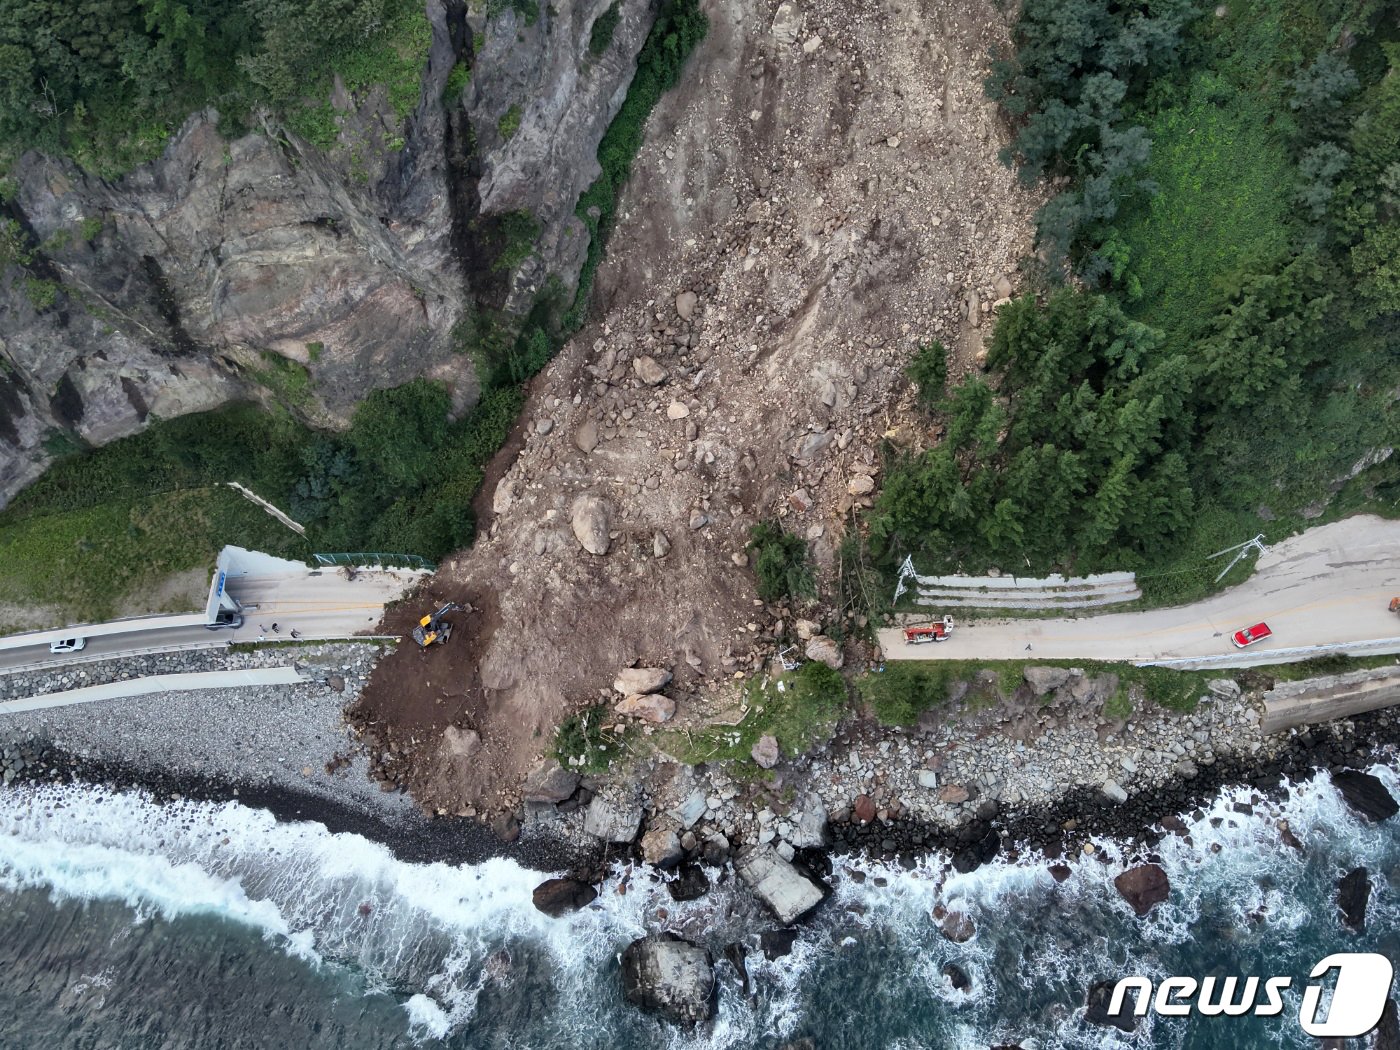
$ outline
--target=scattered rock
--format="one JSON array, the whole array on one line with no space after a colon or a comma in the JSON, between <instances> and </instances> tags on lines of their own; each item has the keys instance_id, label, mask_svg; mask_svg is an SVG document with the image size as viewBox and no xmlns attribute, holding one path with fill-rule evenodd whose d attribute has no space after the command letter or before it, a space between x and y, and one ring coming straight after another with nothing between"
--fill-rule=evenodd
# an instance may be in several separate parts
<instances>
[{"instance_id":1,"label":"scattered rock","mask_svg":"<svg viewBox=\"0 0 1400 1050\"><path fill-rule=\"evenodd\" d=\"M654 533L653 540L653 553L656 558L664 558L669 552L671 548L671 544L665 533L658 530Z\"/></svg>"},{"instance_id":2,"label":"scattered rock","mask_svg":"<svg viewBox=\"0 0 1400 1050\"><path fill-rule=\"evenodd\" d=\"M1205 684L1207 689L1216 699L1229 700L1237 699L1241 694L1241 686L1232 679L1221 678L1210 680Z\"/></svg>"},{"instance_id":3,"label":"scattered rock","mask_svg":"<svg viewBox=\"0 0 1400 1050\"><path fill-rule=\"evenodd\" d=\"M937 773L931 770L923 770L918 773L917 777L917 781L920 787L929 790L935 790L938 786L938 777Z\"/></svg>"},{"instance_id":4,"label":"scattered rock","mask_svg":"<svg viewBox=\"0 0 1400 1050\"><path fill-rule=\"evenodd\" d=\"M635 374L647 385L654 386L661 384L666 380L669 373L650 356L644 355L634 359L633 366Z\"/></svg>"},{"instance_id":5,"label":"scattered rock","mask_svg":"<svg viewBox=\"0 0 1400 1050\"><path fill-rule=\"evenodd\" d=\"M656 693L672 681L672 673L664 668L648 667L626 668L618 672L613 684L614 690L625 695Z\"/></svg>"},{"instance_id":6,"label":"scattered rock","mask_svg":"<svg viewBox=\"0 0 1400 1050\"><path fill-rule=\"evenodd\" d=\"M1115 803L1121 804L1126 803L1129 797L1127 791L1114 780L1108 780L1102 785L1101 790L1104 796Z\"/></svg>"},{"instance_id":7,"label":"scattered rock","mask_svg":"<svg viewBox=\"0 0 1400 1050\"><path fill-rule=\"evenodd\" d=\"M493 832L503 843L514 843L520 836L521 828L519 821L513 813L504 813L499 815L492 821L491 826Z\"/></svg>"},{"instance_id":8,"label":"scattered rock","mask_svg":"<svg viewBox=\"0 0 1400 1050\"><path fill-rule=\"evenodd\" d=\"M1371 888L1368 872L1365 867L1358 867L1343 877L1338 883L1338 904L1344 924L1353 931L1359 933L1365 930L1365 919Z\"/></svg>"},{"instance_id":9,"label":"scattered rock","mask_svg":"<svg viewBox=\"0 0 1400 1050\"><path fill-rule=\"evenodd\" d=\"M678 315L682 320L688 321L692 319L698 300L696 293L687 290L677 296L675 302L675 308Z\"/></svg>"},{"instance_id":10,"label":"scattered rock","mask_svg":"<svg viewBox=\"0 0 1400 1050\"><path fill-rule=\"evenodd\" d=\"M820 797L814 792L806 792L794 802L795 817L791 811L788 817L793 826L784 838L796 849L823 849L829 845L831 837L828 821L828 812Z\"/></svg>"},{"instance_id":11,"label":"scattered rock","mask_svg":"<svg viewBox=\"0 0 1400 1050\"><path fill-rule=\"evenodd\" d=\"M799 639L803 641L809 641L815 636L821 633L821 625L814 621L798 618L793 625Z\"/></svg>"},{"instance_id":12,"label":"scattered rock","mask_svg":"<svg viewBox=\"0 0 1400 1050\"><path fill-rule=\"evenodd\" d=\"M588 419L576 431L574 437L574 443L579 450L586 454L590 453L598 444L599 439L597 425L594 420Z\"/></svg>"},{"instance_id":13,"label":"scattered rock","mask_svg":"<svg viewBox=\"0 0 1400 1050\"><path fill-rule=\"evenodd\" d=\"M840 669L844 663L844 656L838 643L833 639L824 635L815 635L806 643L805 654L809 660L818 661L825 664L833 669Z\"/></svg>"},{"instance_id":14,"label":"scattered rock","mask_svg":"<svg viewBox=\"0 0 1400 1050\"><path fill-rule=\"evenodd\" d=\"M595 495L583 495L574 500L571 511L571 523L574 534L581 546L588 552L595 555L607 555L610 545L610 534L613 515L611 505L605 500Z\"/></svg>"},{"instance_id":15,"label":"scattered rock","mask_svg":"<svg viewBox=\"0 0 1400 1050\"><path fill-rule=\"evenodd\" d=\"M804 488L796 490L788 496L788 500L789 504L792 508L800 513L804 513L812 508L812 500L807 490Z\"/></svg>"},{"instance_id":16,"label":"scattered rock","mask_svg":"<svg viewBox=\"0 0 1400 1050\"><path fill-rule=\"evenodd\" d=\"M776 766L781 757L778 743L773 735L764 734L751 748L751 757L761 768L770 769Z\"/></svg>"},{"instance_id":17,"label":"scattered rock","mask_svg":"<svg viewBox=\"0 0 1400 1050\"><path fill-rule=\"evenodd\" d=\"M867 475L861 474L855 474L848 480L847 487L848 493L853 496L861 496L870 494L876 489L874 479Z\"/></svg>"},{"instance_id":18,"label":"scattered rock","mask_svg":"<svg viewBox=\"0 0 1400 1050\"><path fill-rule=\"evenodd\" d=\"M661 694L633 694L627 696L618 702L614 709L619 715L638 717L655 724L665 723L676 713L676 701Z\"/></svg>"},{"instance_id":19,"label":"scattered rock","mask_svg":"<svg viewBox=\"0 0 1400 1050\"><path fill-rule=\"evenodd\" d=\"M867 824L874 820L877 814L877 808L873 799L868 794L861 794L854 800L852 812L855 819L861 825Z\"/></svg>"},{"instance_id":20,"label":"scattered rock","mask_svg":"<svg viewBox=\"0 0 1400 1050\"><path fill-rule=\"evenodd\" d=\"M1379 779L1370 774L1352 770L1332 774L1332 782L1353 810L1368 821L1377 822L1388 819L1400 811L1400 807Z\"/></svg>"},{"instance_id":21,"label":"scattered rock","mask_svg":"<svg viewBox=\"0 0 1400 1050\"><path fill-rule=\"evenodd\" d=\"M965 786L957 784L947 784L937 790L938 801L948 804L960 804L969 800L970 794Z\"/></svg>"},{"instance_id":22,"label":"scattered rock","mask_svg":"<svg viewBox=\"0 0 1400 1050\"><path fill-rule=\"evenodd\" d=\"M736 860L735 869L739 876L756 896L766 905L782 925L791 925L807 914L821 902L825 895L825 888L778 854L771 845L763 844L751 848Z\"/></svg>"},{"instance_id":23,"label":"scattered rock","mask_svg":"<svg viewBox=\"0 0 1400 1050\"><path fill-rule=\"evenodd\" d=\"M623 952L621 969L624 997L633 1005L680 1024L692 1024L709 1019L714 1014L716 990L712 958L708 951L691 942L669 933L649 935L633 942Z\"/></svg>"},{"instance_id":24,"label":"scattered rock","mask_svg":"<svg viewBox=\"0 0 1400 1050\"><path fill-rule=\"evenodd\" d=\"M597 892L591 885L577 880L566 878L554 878L542 883L533 891L532 900L535 907L540 911L552 917L557 918L587 906L597 898Z\"/></svg>"},{"instance_id":25,"label":"scattered rock","mask_svg":"<svg viewBox=\"0 0 1400 1050\"><path fill-rule=\"evenodd\" d=\"M666 412L668 419L677 420L685 418L690 415L690 410L688 406L682 402L676 401L672 401L668 407Z\"/></svg>"},{"instance_id":26,"label":"scattered rock","mask_svg":"<svg viewBox=\"0 0 1400 1050\"><path fill-rule=\"evenodd\" d=\"M1166 901L1170 893L1170 885L1166 871L1159 864L1147 864L1128 869L1115 878L1114 885L1120 894L1130 905L1139 917L1147 915L1156 904Z\"/></svg>"}]
</instances>

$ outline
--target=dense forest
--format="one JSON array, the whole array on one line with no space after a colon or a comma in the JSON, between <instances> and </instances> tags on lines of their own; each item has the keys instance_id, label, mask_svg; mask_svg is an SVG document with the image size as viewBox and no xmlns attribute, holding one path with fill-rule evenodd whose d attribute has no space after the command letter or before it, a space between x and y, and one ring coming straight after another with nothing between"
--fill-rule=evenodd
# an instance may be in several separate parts
<instances>
[{"instance_id":1,"label":"dense forest","mask_svg":"<svg viewBox=\"0 0 1400 1050\"><path fill-rule=\"evenodd\" d=\"M201 105L214 105L233 129L258 105L279 109L313 133L334 71L340 71L350 88L381 83L401 116L415 104L430 32L422 4L412 0L80 0L6 0L0 7L0 66L6 73L0 88L0 158L33 147L69 153L96 172L115 173L154 156L186 116Z\"/></svg>"},{"instance_id":2,"label":"dense forest","mask_svg":"<svg viewBox=\"0 0 1400 1050\"><path fill-rule=\"evenodd\" d=\"M1017 130L1006 158L1028 182L1051 177L1062 190L1041 210L1030 292L1001 310L989 345L988 372L944 390L942 347L924 347L909 372L945 440L928 450L896 455L871 527L874 551L890 562L912 552L921 570L952 564L968 569L1138 569L1161 598L1199 592L1214 574L1200 559L1212 550L1312 518L1371 450L1394 444L1400 427L1400 5L1369 0L1235 0L1217 7L1181 0L1122 5L1106 0L1027 0L1014 33L1015 52L997 59L986 87ZM1393 458L1358 475L1331 509L1363 505L1395 513L1400 475Z\"/></svg>"}]
</instances>

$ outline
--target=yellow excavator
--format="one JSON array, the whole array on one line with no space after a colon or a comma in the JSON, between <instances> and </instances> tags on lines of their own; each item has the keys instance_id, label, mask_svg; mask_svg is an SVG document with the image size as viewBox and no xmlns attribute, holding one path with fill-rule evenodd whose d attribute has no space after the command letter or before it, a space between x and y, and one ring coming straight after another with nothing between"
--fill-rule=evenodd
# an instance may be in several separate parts
<instances>
[{"instance_id":1,"label":"yellow excavator","mask_svg":"<svg viewBox=\"0 0 1400 1050\"><path fill-rule=\"evenodd\" d=\"M435 644L444 644L451 638L452 624L444 618L453 611L460 611L463 607L453 602L448 602L435 612L423 617L412 631L412 637L420 647L425 649Z\"/></svg>"}]
</instances>

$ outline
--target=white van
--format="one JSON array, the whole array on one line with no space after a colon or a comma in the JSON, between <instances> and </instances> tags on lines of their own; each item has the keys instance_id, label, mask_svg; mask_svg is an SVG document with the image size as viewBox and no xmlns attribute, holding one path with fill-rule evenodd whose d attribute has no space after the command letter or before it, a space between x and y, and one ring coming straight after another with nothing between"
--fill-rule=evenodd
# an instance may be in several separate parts
<instances>
[{"instance_id":1,"label":"white van","mask_svg":"<svg viewBox=\"0 0 1400 1050\"><path fill-rule=\"evenodd\" d=\"M81 637L74 637L59 640L52 642L50 646L51 653L64 653L80 651L86 646L86 639Z\"/></svg>"}]
</instances>

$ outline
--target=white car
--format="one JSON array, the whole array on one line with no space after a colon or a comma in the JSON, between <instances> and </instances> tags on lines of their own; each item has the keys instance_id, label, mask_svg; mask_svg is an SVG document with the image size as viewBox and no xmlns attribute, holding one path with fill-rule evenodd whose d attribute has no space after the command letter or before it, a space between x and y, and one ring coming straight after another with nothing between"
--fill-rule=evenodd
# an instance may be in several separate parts
<instances>
[{"instance_id":1,"label":"white car","mask_svg":"<svg viewBox=\"0 0 1400 1050\"><path fill-rule=\"evenodd\" d=\"M86 646L86 639L81 637L74 637L55 641L50 644L50 649L51 653L64 653L80 651Z\"/></svg>"}]
</instances>

